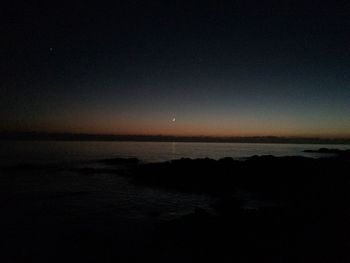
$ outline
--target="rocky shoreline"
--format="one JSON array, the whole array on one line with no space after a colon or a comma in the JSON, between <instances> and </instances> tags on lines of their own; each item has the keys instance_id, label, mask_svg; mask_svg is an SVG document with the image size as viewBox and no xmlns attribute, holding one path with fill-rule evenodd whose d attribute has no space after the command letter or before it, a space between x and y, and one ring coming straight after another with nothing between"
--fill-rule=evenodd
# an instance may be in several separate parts
<instances>
[{"instance_id":1,"label":"rocky shoreline","mask_svg":"<svg viewBox=\"0 0 350 263\"><path fill-rule=\"evenodd\" d=\"M203 261L232 262L335 262L349 262L350 229L348 223L350 219L350 176L350 163L347 157L348 151L338 151L320 149L319 152L336 153L333 157L316 159L301 157L254 156L242 161L226 158L218 160L206 159L182 159L169 162L138 165L130 175L132 183L176 191L213 195L219 199L213 207L215 214L198 208L194 213L176 220L161 223L156 230L154 240L157 251L149 252L161 261L168 255L172 255L167 262L198 262ZM236 194L239 190L251 193L261 201L269 201L272 205L248 210Z\"/></svg>"},{"instance_id":2,"label":"rocky shoreline","mask_svg":"<svg viewBox=\"0 0 350 263\"><path fill-rule=\"evenodd\" d=\"M326 154L324 158L255 156L240 160L225 158L219 160L207 159L182 159L159 163L144 163L135 158L122 158L106 159L75 167L64 167L32 165L23 165L2 170L2 187L1 200L3 216L0 220L2 235L1 241L6 249L0 256L1 262L63 262L117 262L138 262L145 260L158 262L349 262L350 238L350 176L350 162L347 151L319 149ZM209 209L198 206L183 215L165 219L161 217L168 202L167 192L174 196L189 195L207 197L214 201ZM149 208L140 203L142 198L156 198L160 194L166 196L159 201L162 206ZM141 219L121 218L123 208L134 215L145 214ZM179 205L180 199L172 199L173 208ZM125 202L123 206L117 203ZM19 249L23 252L15 253Z\"/></svg>"}]
</instances>

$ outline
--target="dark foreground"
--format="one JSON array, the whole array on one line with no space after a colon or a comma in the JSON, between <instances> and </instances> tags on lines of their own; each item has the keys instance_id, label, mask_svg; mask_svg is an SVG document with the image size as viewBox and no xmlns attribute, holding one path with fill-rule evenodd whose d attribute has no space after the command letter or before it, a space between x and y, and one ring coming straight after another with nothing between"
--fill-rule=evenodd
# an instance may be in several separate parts
<instances>
[{"instance_id":1,"label":"dark foreground","mask_svg":"<svg viewBox=\"0 0 350 263\"><path fill-rule=\"evenodd\" d=\"M0 262L137 262L148 260L155 262L350 262L350 163L347 151L331 158L313 159L298 157L275 157L271 156L251 157L244 161L237 161L227 158L216 161L209 159L183 159L159 164L140 164L137 159L114 159L101 161L101 167L69 169L65 184L76 185L68 195L52 190L50 196L45 196L45 206L37 191L23 197L25 191L21 187L23 180L32 180L33 190L36 182L55 189L51 177L56 168L29 166L3 169L1 179L1 247ZM112 178L117 176L132 183L138 190L146 187L172 193L188 193L207 196L214 200L210 209L197 208L191 213L171 219L160 219L161 210L146 212L150 215L143 220L124 219L121 211L115 211L113 201L107 208L100 205L107 203L91 198L90 191L97 191L95 182L103 177L105 182L104 192L113 192L114 184ZM85 210L76 207L74 202L78 199L86 204ZM80 180L89 181L89 185L82 190ZM28 198L37 200L32 202Z\"/></svg>"}]
</instances>

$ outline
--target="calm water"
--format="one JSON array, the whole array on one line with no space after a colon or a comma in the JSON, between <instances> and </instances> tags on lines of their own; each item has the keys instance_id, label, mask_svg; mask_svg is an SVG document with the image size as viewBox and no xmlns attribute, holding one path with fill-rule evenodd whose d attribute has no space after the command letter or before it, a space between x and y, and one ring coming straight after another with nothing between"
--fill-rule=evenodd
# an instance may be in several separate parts
<instances>
[{"instance_id":1,"label":"calm water","mask_svg":"<svg viewBox=\"0 0 350 263\"><path fill-rule=\"evenodd\" d=\"M46 141L39 141L33 142L19 141L17 142L0 142L0 164L34 163L61 162L68 162L92 160L108 158L123 157L136 157L145 162L152 162L163 161L185 157L192 158L200 158L207 157L217 159L225 157L241 158L257 155L293 156L298 155L312 157L319 157L320 155L316 154L304 153L303 150L308 149L318 149L322 147L342 149L349 149L350 145L319 145L297 144L270 144L236 143L192 143L170 142L68 142Z\"/></svg>"}]
</instances>

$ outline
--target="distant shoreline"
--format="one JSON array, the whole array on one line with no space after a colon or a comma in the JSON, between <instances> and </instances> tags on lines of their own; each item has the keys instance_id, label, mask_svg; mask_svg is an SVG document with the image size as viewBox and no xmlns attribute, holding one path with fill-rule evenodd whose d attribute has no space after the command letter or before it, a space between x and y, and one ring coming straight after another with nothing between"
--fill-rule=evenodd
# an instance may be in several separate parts
<instances>
[{"instance_id":1,"label":"distant shoreline","mask_svg":"<svg viewBox=\"0 0 350 263\"><path fill-rule=\"evenodd\" d=\"M0 140L3 141L123 141L146 142L189 142L224 143L259 143L282 144L340 144L338 145L350 144L350 138L318 138L296 137L261 136L235 137L224 137L202 136L176 136L154 135L113 135L91 134L69 133L55 133L33 132L0 132Z\"/></svg>"}]
</instances>

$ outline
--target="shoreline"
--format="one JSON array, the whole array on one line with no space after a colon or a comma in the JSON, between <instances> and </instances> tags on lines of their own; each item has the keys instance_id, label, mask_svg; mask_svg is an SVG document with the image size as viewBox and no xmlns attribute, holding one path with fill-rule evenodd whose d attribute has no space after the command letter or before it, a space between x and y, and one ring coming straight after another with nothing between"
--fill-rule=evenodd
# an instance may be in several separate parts
<instances>
[{"instance_id":1,"label":"shoreline","mask_svg":"<svg viewBox=\"0 0 350 263\"><path fill-rule=\"evenodd\" d=\"M231 158L213 159L190 159L186 158L156 163L143 163L136 158L123 158L101 159L75 167L23 166L4 171L1 181L0 201L3 215L0 221L2 236L0 241L6 245L6 251L0 255L0 259L5 262L63 262L91 261L96 262L139 262L146 259L155 262L201 262L209 260L215 262L264 262L279 263L288 258L288 262L334 262L334 254L342 262L349 262L350 229L348 223L350 219L350 180L349 176L350 162L348 151L341 152L332 148L322 152L338 152L336 156L317 159L297 156L292 157L254 156L239 161ZM23 252L14 254L19 249Z\"/></svg>"}]
</instances>

